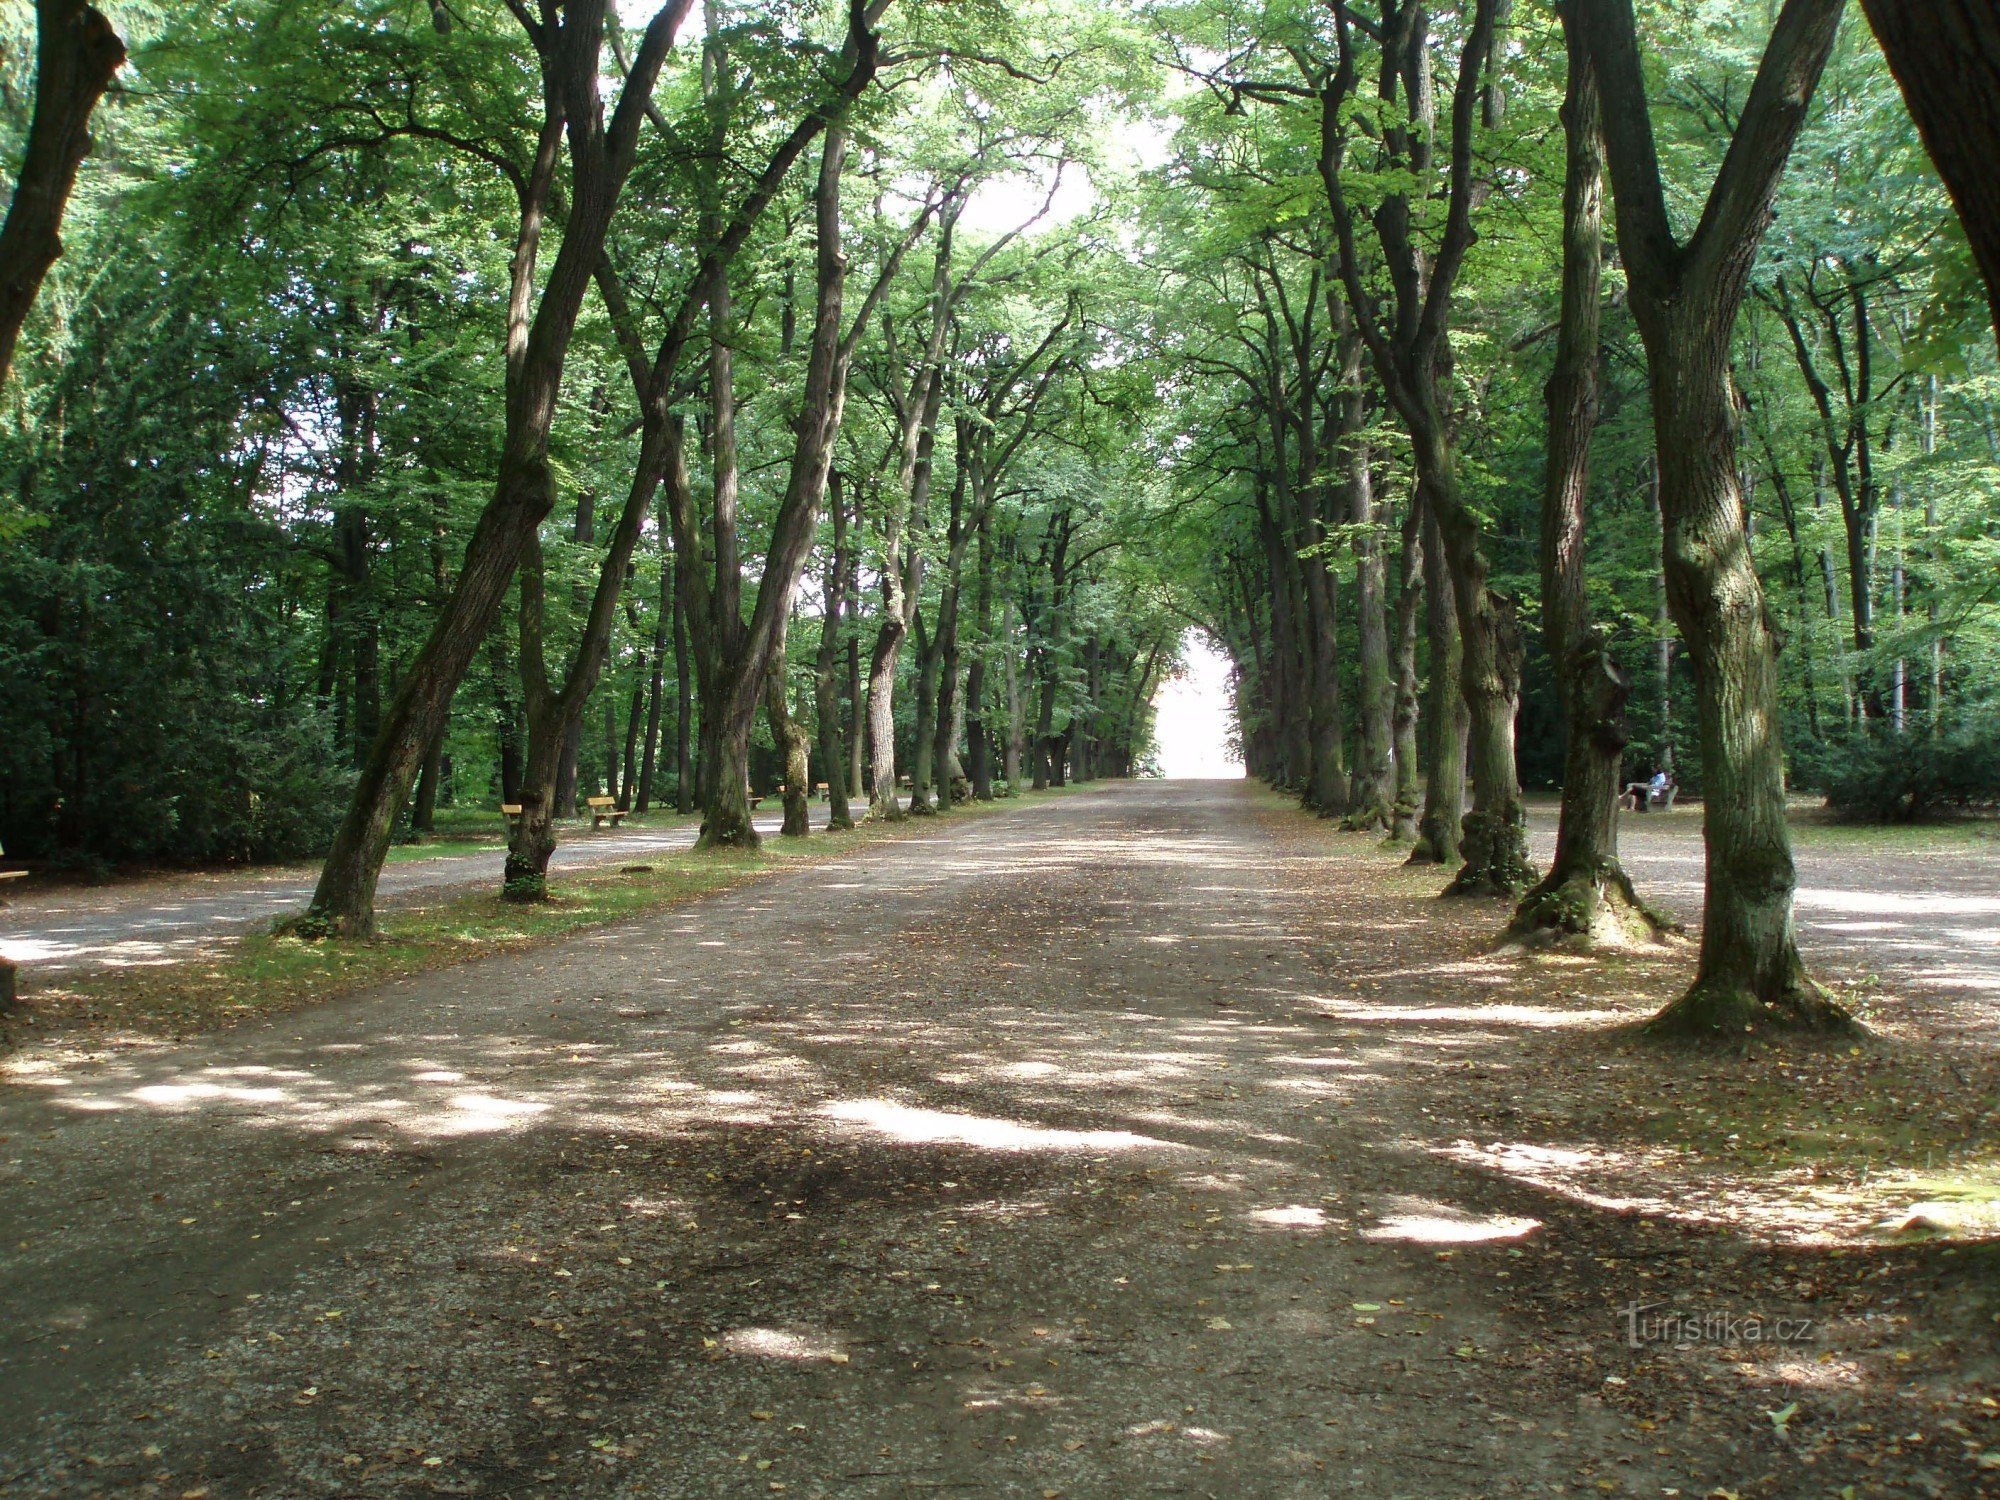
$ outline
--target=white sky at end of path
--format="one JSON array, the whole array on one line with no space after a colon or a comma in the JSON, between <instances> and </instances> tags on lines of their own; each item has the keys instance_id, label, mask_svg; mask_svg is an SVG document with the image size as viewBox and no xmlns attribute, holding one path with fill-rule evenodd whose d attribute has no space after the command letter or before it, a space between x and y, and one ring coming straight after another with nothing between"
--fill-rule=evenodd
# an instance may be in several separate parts
<instances>
[{"instance_id":1,"label":"white sky at end of path","mask_svg":"<svg viewBox=\"0 0 2000 1500\"><path fill-rule=\"evenodd\" d=\"M1168 778L1232 779L1244 777L1244 767L1228 746L1231 729L1230 662L1204 635L1192 631L1184 643L1185 672L1162 685L1155 697L1160 770Z\"/></svg>"}]
</instances>

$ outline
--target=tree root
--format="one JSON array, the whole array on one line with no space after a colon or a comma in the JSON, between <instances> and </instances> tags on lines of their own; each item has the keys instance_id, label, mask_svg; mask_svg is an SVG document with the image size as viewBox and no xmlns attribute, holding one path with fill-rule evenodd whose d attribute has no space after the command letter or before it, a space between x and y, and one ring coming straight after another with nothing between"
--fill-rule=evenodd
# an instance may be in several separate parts
<instances>
[{"instance_id":1,"label":"tree root","mask_svg":"<svg viewBox=\"0 0 2000 1500\"><path fill-rule=\"evenodd\" d=\"M1551 873L1527 892L1501 935L1500 944L1540 949L1555 948L1582 951L1659 945L1683 929L1648 906L1637 894L1629 877L1615 861L1609 860Z\"/></svg>"},{"instance_id":2,"label":"tree root","mask_svg":"<svg viewBox=\"0 0 2000 1500\"><path fill-rule=\"evenodd\" d=\"M1836 1039L1866 1036L1866 1029L1826 991L1801 973L1792 977L1768 997L1756 993L1747 987L1714 980L1699 982L1639 1028L1640 1035L1657 1040L1740 1044L1758 1031Z\"/></svg>"},{"instance_id":3,"label":"tree root","mask_svg":"<svg viewBox=\"0 0 2000 1500\"><path fill-rule=\"evenodd\" d=\"M1525 827L1521 818L1494 811L1473 811L1463 819L1461 849L1463 864L1454 879L1442 894L1449 897L1472 896L1516 896L1535 882L1538 873L1527 857Z\"/></svg>"}]
</instances>

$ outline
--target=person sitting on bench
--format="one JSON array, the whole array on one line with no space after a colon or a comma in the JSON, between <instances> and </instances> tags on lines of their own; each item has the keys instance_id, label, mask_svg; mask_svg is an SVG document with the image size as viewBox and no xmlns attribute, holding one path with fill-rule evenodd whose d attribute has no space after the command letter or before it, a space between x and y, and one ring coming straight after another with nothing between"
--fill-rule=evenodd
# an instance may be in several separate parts
<instances>
[{"instance_id":1,"label":"person sitting on bench","mask_svg":"<svg viewBox=\"0 0 2000 1500\"><path fill-rule=\"evenodd\" d=\"M1630 810L1644 812L1655 808L1670 809L1677 789L1666 770L1660 767L1649 781L1628 783L1621 803Z\"/></svg>"}]
</instances>

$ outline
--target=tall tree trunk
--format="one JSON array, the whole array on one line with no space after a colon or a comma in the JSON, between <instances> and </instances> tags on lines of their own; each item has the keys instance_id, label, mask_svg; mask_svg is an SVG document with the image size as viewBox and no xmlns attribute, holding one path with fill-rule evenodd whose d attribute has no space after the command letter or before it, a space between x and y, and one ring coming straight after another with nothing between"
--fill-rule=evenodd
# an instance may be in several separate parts
<instances>
[{"instance_id":1,"label":"tall tree trunk","mask_svg":"<svg viewBox=\"0 0 2000 1500\"><path fill-rule=\"evenodd\" d=\"M1793 916L1795 874L1786 823L1775 634L1746 538L1728 360L1733 326L1787 157L1836 37L1842 0L1785 0L1698 227L1687 245L1677 243L1666 211L1630 0L1575 0L1601 84L1608 161L1633 312L1646 348L1660 477L1668 600L1693 666L1699 711L1707 862L1704 925L1695 983L1651 1024L1660 1033L1738 1038L1758 1025L1843 1031L1852 1020L1808 978L1798 951Z\"/></svg>"},{"instance_id":2,"label":"tall tree trunk","mask_svg":"<svg viewBox=\"0 0 2000 1500\"><path fill-rule=\"evenodd\" d=\"M435 829L435 816L443 767L444 733L441 729L425 756L418 781L411 812L411 832L419 838L432 834Z\"/></svg>"},{"instance_id":3,"label":"tall tree trunk","mask_svg":"<svg viewBox=\"0 0 2000 1500\"><path fill-rule=\"evenodd\" d=\"M782 797L783 820L780 832L782 837L805 838L810 834L809 794L810 784L809 740L805 728L791 712L789 700L789 666L786 646L789 618L780 621L770 654L763 695L766 720L774 742L784 756L785 778Z\"/></svg>"},{"instance_id":4,"label":"tall tree trunk","mask_svg":"<svg viewBox=\"0 0 2000 1500\"><path fill-rule=\"evenodd\" d=\"M932 781L940 671L939 642L928 632L920 608L913 619L918 671L914 704L911 768L911 796L908 811L913 816L927 816L936 812Z\"/></svg>"},{"instance_id":5,"label":"tall tree trunk","mask_svg":"<svg viewBox=\"0 0 2000 1500\"><path fill-rule=\"evenodd\" d=\"M493 723L499 755L499 779L500 801L511 804L518 801L523 772L519 710L509 691L514 672L507 652L504 632L494 631L489 639L488 650L489 669L493 680L495 698Z\"/></svg>"},{"instance_id":6,"label":"tall tree trunk","mask_svg":"<svg viewBox=\"0 0 2000 1500\"><path fill-rule=\"evenodd\" d=\"M0 237L0 388L9 375L18 338L49 269L61 255L60 225L80 164L93 145L88 124L97 103L126 59L124 44L110 23L97 9L79 0L37 0L36 70L33 109L25 153Z\"/></svg>"},{"instance_id":7,"label":"tall tree trunk","mask_svg":"<svg viewBox=\"0 0 2000 1500\"><path fill-rule=\"evenodd\" d=\"M846 721L848 756L847 771L850 802L860 801L868 797L865 757L868 735L867 700L860 667L860 638L857 630L849 633L846 652L847 664L847 690ZM849 594L858 602L854 573L850 572Z\"/></svg>"},{"instance_id":8,"label":"tall tree trunk","mask_svg":"<svg viewBox=\"0 0 2000 1500\"><path fill-rule=\"evenodd\" d=\"M636 811L649 811L654 797L663 718L665 656L675 620L671 554L663 551L661 558L661 592L651 649L651 675L642 764L637 795Z\"/></svg>"},{"instance_id":9,"label":"tall tree trunk","mask_svg":"<svg viewBox=\"0 0 2000 1500\"><path fill-rule=\"evenodd\" d=\"M851 533L840 471L830 474L828 506L833 524L834 545L824 579L825 606L814 674L815 713L820 739L821 765L827 780L829 803L828 831L853 828L849 791L847 745L842 732L840 681L842 637L850 563Z\"/></svg>"},{"instance_id":10,"label":"tall tree trunk","mask_svg":"<svg viewBox=\"0 0 2000 1500\"><path fill-rule=\"evenodd\" d=\"M1427 499L1420 484L1413 503L1422 509L1421 561L1429 659L1426 699L1422 713L1425 798L1417 838L1407 861L1412 864L1458 862L1465 795L1465 764L1469 717L1460 685L1462 670L1456 599Z\"/></svg>"},{"instance_id":11,"label":"tall tree trunk","mask_svg":"<svg viewBox=\"0 0 2000 1500\"><path fill-rule=\"evenodd\" d=\"M645 718L647 679L644 671L645 660L643 652L640 661L641 672L636 675L630 694L618 787L611 789L618 799L618 806L628 811L633 809L639 776L640 744Z\"/></svg>"},{"instance_id":12,"label":"tall tree trunk","mask_svg":"<svg viewBox=\"0 0 2000 1500\"><path fill-rule=\"evenodd\" d=\"M673 601L676 690L675 729L675 811L685 816L695 808L696 774L693 758L694 705L689 657L689 637L685 595L678 585L678 566L670 562L663 565L675 568L677 578Z\"/></svg>"},{"instance_id":13,"label":"tall tree trunk","mask_svg":"<svg viewBox=\"0 0 2000 1500\"><path fill-rule=\"evenodd\" d=\"M1424 592L1422 557L1421 508L1413 501L1406 509L1401 528L1400 575L1395 611L1395 629L1392 662L1394 687L1392 733L1395 773L1395 789L1388 834L1391 844L1415 844L1418 839L1418 812L1421 804L1419 730L1419 684L1416 666L1420 616Z\"/></svg>"},{"instance_id":14,"label":"tall tree trunk","mask_svg":"<svg viewBox=\"0 0 2000 1500\"><path fill-rule=\"evenodd\" d=\"M967 768L972 798L979 801L993 800L991 739L986 724L986 666L991 644L991 615L993 576L990 513L982 512L976 529L975 640L967 675L964 699L966 706Z\"/></svg>"},{"instance_id":15,"label":"tall tree trunk","mask_svg":"<svg viewBox=\"0 0 2000 1500\"><path fill-rule=\"evenodd\" d=\"M1026 747L1025 718L1019 656L1014 646L1014 603L1010 596L1004 606L1000 647L1003 661L1003 685L1007 720L1003 762L1003 777L1011 795L1020 789L1023 759Z\"/></svg>"},{"instance_id":16,"label":"tall tree trunk","mask_svg":"<svg viewBox=\"0 0 2000 1500\"><path fill-rule=\"evenodd\" d=\"M1663 925L1642 906L1617 856L1617 822L1623 750L1629 739L1624 710L1632 687L1590 614L1585 569L1590 447L1599 411L1598 358L1602 259L1602 140L1595 78L1577 26L1568 24L1568 80L1563 112L1567 146L1561 309L1554 366L1545 390L1549 438L1541 517L1543 627L1567 727L1558 845L1549 873L1522 899L1507 932L1514 939L1616 944L1657 939Z\"/></svg>"},{"instance_id":17,"label":"tall tree trunk","mask_svg":"<svg viewBox=\"0 0 2000 1500\"><path fill-rule=\"evenodd\" d=\"M1359 685L1359 742L1350 798L1349 828L1393 830L1397 788L1395 713L1397 680L1392 672L1386 573L1377 523L1370 448L1360 437L1350 437L1343 455L1346 471L1347 521L1354 529L1355 583Z\"/></svg>"}]
</instances>

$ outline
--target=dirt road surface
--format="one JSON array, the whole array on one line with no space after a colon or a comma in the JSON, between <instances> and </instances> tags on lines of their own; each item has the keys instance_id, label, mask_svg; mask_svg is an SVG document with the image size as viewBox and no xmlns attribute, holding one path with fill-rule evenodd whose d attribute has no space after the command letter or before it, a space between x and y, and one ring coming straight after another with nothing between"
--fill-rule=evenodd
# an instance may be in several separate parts
<instances>
[{"instance_id":1,"label":"dirt road surface","mask_svg":"<svg viewBox=\"0 0 2000 1500\"><path fill-rule=\"evenodd\" d=\"M1808 1289L1859 1316L1884 1297L1883 1267L1819 1258L1548 1192L1450 1153L1454 1099L1547 1042L1553 1005L1479 1008L1479 983L1418 952L1432 902L1369 896L1379 872L1327 854L1323 829L1236 783L1118 785L936 831L525 954L426 975L202 1041L96 1061L21 1064L0 1096L0 1492L10 1496L1143 1496L1806 1495L1979 1493L1979 1454L1947 1432L1842 1469L1800 1445L1831 1399L1811 1365L1747 1367L1737 1351L1628 1349L1621 1307L1676 1292L1668 1267L1776 1313ZM1966 1354L1895 1365L1840 1350L1847 1413L1881 1433L1918 1420L1896 1404L1921 1388L1987 1434ZM1924 1262L1901 1305L1951 1334L1986 1323L1960 1276L1991 1276L1967 1259Z\"/></svg>"},{"instance_id":2,"label":"dirt road surface","mask_svg":"<svg viewBox=\"0 0 2000 1500\"><path fill-rule=\"evenodd\" d=\"M10 904L0 908L0 957L17 963L28 982L125 966L182 962L303 908L312 895L318 867L301 865L204 874L160 875L102 886L59 887L11 895ZM498 884L504 851L494 849L396 861L384 867L377 892L384 907L443 891ZM556 872L585 870L651 854L684 851L693 845L697 827L691 822L590 832L568 828L550 864ZM776 834L781 818L758 818L759 832Z\"/></svg>"}]
</instances>

